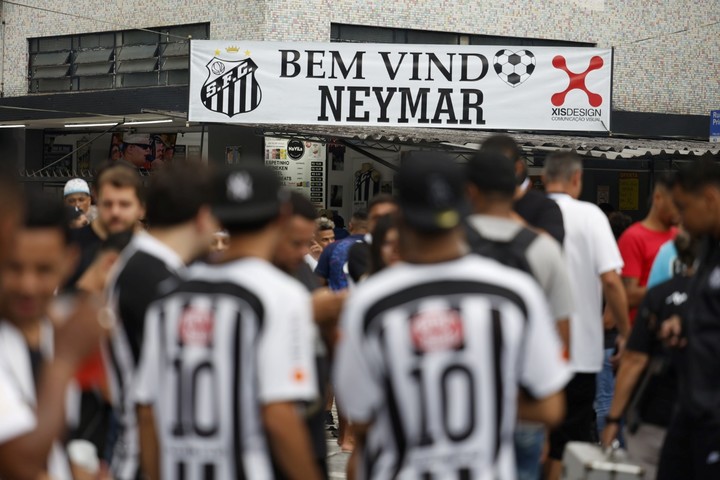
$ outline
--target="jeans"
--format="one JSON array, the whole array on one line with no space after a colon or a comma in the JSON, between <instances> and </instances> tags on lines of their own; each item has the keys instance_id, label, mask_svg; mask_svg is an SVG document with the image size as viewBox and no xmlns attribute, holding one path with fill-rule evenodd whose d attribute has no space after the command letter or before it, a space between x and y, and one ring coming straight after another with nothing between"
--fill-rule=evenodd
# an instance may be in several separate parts
<instances>
[{"instance_id":1,"label":"jeans","mask_svg":"<svg viewBox=\"0 0 720 480\"><path fill-rule=\"evenodd\" d=\"M545 431L542 425L521 422L516 427L514 435L514 440L517 471L517 480L539 480L541 471L540 466L540 460L542 453L545 435Z\"/></svg>"},{"instance_id":2,"label":"jeans","mask_svg":"<svg viewBox=\"0 0 720 480\"><path fill-rule=\"evenodd\" d=\"M605 426L605 417L608 415L614 393L615 383L615 379L610 360L614 353L614 348L604 350L603 369L597 375L597 391L594 406L597 417L597 426L598 435L599 437ZM624 447L624 440L622 433L618 433L618 438L621 447ZM622 428L618 431L622 432Z\"/></svg>"}]
</instances>

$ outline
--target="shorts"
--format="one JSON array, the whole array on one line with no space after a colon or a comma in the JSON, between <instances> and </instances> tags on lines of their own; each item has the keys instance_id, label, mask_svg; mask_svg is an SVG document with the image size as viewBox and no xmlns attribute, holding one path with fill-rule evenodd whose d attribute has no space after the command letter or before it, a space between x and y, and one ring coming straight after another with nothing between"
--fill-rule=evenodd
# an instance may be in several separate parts
<instances>
[{"instance_id":1,"label":"shorts","mask_svg":"<svg viewBox=\"0 0 720 480\"><path fill-rule=\"evenodd\" d=\"M566 417L562 424L550 433L549 440L550 446L548 456L552 459L561 461L566 444L571 441L577 441L595 443L599 442L596 427L596 414L594 408L594 402L596 394L596 373L576 373L574 377L567 385L565 389L566 403Z\"/></svg>"}]
</instances>

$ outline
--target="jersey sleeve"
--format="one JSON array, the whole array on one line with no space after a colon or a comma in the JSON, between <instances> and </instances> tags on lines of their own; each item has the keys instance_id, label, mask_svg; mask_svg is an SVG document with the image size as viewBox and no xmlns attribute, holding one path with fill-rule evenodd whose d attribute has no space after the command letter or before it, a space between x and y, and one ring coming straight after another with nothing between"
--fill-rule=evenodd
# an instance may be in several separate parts
<instances>
[{"instance_id":1,"label":"jersey sleeve","mask_svg":"<svg viewBox=\"0 0 720 480\"><path fill-rule=\"evenodd\" d=\"M368 423L372 421L374 413L382 402L383 390L380 377L372 370L371 359L370 342L364 338L364 333L362 329L362 315L352 298L344 310L341 322L341 338L337 348L333 374L333 383L337 400L342 409L350 420L359 423Z\"/></svg>"},{"instance_id":2,"label":"jersey sleeve","mask_svg":"<svg viewBox=\"0 0 720 480\"><path fill-rule=\"evenodd\" d=\"M12 382L4 370L0 368L0 444L4 443L27 433L35 428L36 422L35 416L31 407L22 401L21 395L14 386Z\"/></svg>"},{"instance_id":3,"label":"jersey sleeve","mask_svg":"<svg viewBox=\"0 0 720 480\"><path fill-rule=\"evenodd\" d=\"M600 209L595 206L594 213L591 217L590 224L595 232L591 239L595 242L594 249L597 255L595 268L598 275L613 271L620 271L623 267L623 259L617 246L617 243L611 229L608 219Z\"/></svg>"},{"instance_id":4,"label":"jersey sleeve","mask_svg":"<svg viewBox=\"0 0 720 480\"><path fill-rule=\"evenodd\" d=\"M571 373L562 353L562 346L551 317L548 305L537 286L528 282L527 287L522 289L526 292L526 299L528 311L528 319L524 339L524 354L521 365L520 380L521 385L536 399L543 399L561 390L571 378Z\"/></svg>"},{"instance_id":5,"label":"jersey sleeve","mask_svg":"<svg viewBox=\"0 0 720 480\"><path fill-rule=\"evenodd\" d=\"M158 315L158 307L154 306L148 310L145 321L145 326L144 341L133 389L133 396L135 403L146 405L153 404L157 395L157 387L160 381L161 357L160 359L161 346L160 344L162 336L159 330L161 327Z\"/></svg>"},{"instance_id":6,"label":"jersey sleeve","mask_svg":"<svg viewBox=\"0 0 720 480\"><path fill-rule=\"evenodd\" d=\"M291 401L310 401L317 397L317 386L314 358L314 347L317 331L312 319L312 308L309 294L299 285L289 285L287 291L276 291L277 296L273 304L266 304L267 309L258 346L258 366L259 396L262 404Z\"/></svg>"},{"instance_id":7,"label":"jersey sleeve","mask_svg":"<svg viewBox=\"0 0 720 480\"><path fill-rule=\"evenodd\" d=\"M618 247L622 256L624 264L622 272L622 277L633 278L641 278L642 274L642 256L640 239L633 234L634 230L629 230L622 234L618 241Z\"/></svg>"}]
</instances>

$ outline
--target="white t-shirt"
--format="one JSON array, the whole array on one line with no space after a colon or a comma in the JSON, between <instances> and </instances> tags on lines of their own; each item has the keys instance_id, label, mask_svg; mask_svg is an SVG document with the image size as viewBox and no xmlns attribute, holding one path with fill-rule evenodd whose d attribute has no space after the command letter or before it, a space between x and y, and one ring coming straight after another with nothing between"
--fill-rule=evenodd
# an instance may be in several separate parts
<instances>
[{"instance_id":1,"label":"white t-shirt","mask_svg":"<svg viewBox=\"0 0 720 480\"><path fill-rule=\"evenodd\" d=\"M167 479L182 478L189 480L207 478L208 468L214 472L214 478L273 479L271 456L260 415L262 406L269 403L316 400L317 384L314 359L314 342L317 334L312 318L310 295L300 283L264 261L249 258L218 266L197 265L190 270L188 278L170 294L152 304L146 317L144 345L135 388L135 401L140 404L153 404L161 453L163 477Z\"/></svg>"},{"instance_id":2,"label":"white t-shirt","mask_svg":"<svg viewBox=\"0 0 720 480\"><path fill-rule=\"evenodd\" d=\"M21 332L13 325L7 321L0 319L0 443L27 433L35 427L36 419L35 415L36 395L35 386L28 346ZM53 480L71 480L72 478L66 454L60 443L56 441L50 451L47 464L48 473ZM41 349L45 358L52 358L53 334L51 324L48 322L43 324L41 339Z\"/></svg>"},{"instance_id":3,"label":"white t-shirt","mask_svg":"<svg viewBox=\"0 0 720 480\"><path fill-rule=\"evenodd\" d=\"M0 369L0 444L25 434L35 428L35 416L31 406L22 400L22 396L15 382L11 381L11 377L4 369Z\"/></svg>"},{"instance_id":4,"label":"white t-shirt","mask_svg":"<svg viewBox=\"0 0 720 480\"><path fill-rule=\"evenodd\" d=\"M512 434L515 425L518 385L523 385L535 398L544 398L561 390L571 375L562 357L561 346L549 308L536 282L526 274L474 254L457 260L433 265L400 264L371 277L354 291L343 312L341 337L336 356L334 384L339 405L352 422L371 423L359 478L387 479L394 478L516 478Z\"/></svg>"},{"instance_id":5,"label":"white t-shirt","mask_svg":"<svg viewBox=\"0 0 720 480\"><path fill-rule=\"evenodd\" d=\"M603 356L602 287L600 277L604 273L622 270L623 261L606 216L595 204L574 199L566 194L551 194L548 196L557 202L562 213L565 228L564 249L572 287L574 311L570 324L570 365L574 372L595 373L602 370Z\"/></svg>"}]
</instances>

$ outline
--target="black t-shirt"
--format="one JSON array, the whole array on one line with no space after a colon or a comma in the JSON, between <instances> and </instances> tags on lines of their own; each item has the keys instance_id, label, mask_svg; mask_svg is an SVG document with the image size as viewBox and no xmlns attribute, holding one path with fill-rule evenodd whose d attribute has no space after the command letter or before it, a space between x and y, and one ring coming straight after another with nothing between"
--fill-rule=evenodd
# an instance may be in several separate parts
<instances>
[{"instance_id":1,"label":"black t-shirt","mask_svg":"<svg viewBox=\"0 0 720 480\"><path fill-rule=\"evenodd\" d=\"M140 355L144 332L145 316L148 308L152 302L172 288L179 280L177 272L172 269L161 259L145 251L136 251L128 260L119 274L114 285L118 310L136 365Z\"/></svg>"},{"instance_id":2,"label":"black t-shirt","mask_svg":"<svg viewBox=\"0 0 720 480\"><path fill-rule=\"evenodd\" d=\"M538 190L529 189L522 198L516 201L514 205L514 210L518 214L531 226L545 231L558 241L562 247L565 232L562 214L557 203Z\"/></svg>"},{"instance_id":3,"label":"black t-shirt","mask_svg":"<svg viewBox=\"0 0 720 480\"><path fill-rule=\"evenodd\" d=\"M89 224L81 228L71 230L70 242L78 247L80 254L76 270L63 287L63 290L73 289L77 282L94 260L101 245L103 240L97 235Z\"/></svg>"},{"instance_id":4,"label":"black t-shirt","mask_svg":"<svg viewBox=\"0 0 720 480\"><path fill-rule=\"evenodd\" d=\"M370 273L371 263L371 256L370 245L364 241L357 243L350 247L348 254L348 273L354 282L359 283L363 275Z\"/></svg>"},{"instance_id":5,"label":"black t-shirt","mask_svg":"<svg viewBox=\"0 0 720 480\"><path fill-rule=\"evenodd\" d=\"M677 276L648 290L640 307L626 349L646 354L651 357L651 370L658 370L644 374L649 376L647 386L638 401L639 414L643 422L666 427L676 405L678 384L676 365L671 360L671 356L658 337L658 330L663 321L674 315L682 315L687 305L687 289L690 281L689 277Z\"/></svg>"},{"instance_id":6,"label":"black t-shirt","mask_svg":"<svg viewBox=\"0 0 720 480\"><path fill-rule=\"evenodd\" d=\"M680 390L680 405L685 414L695 419L720 424L720 247L717 240L706 239L699 265L688 290L689 302L687 313L683 318L683 330L686 334L688 343L685 352L686 364L682 370Z\"/></svg>"}]
</instances>

